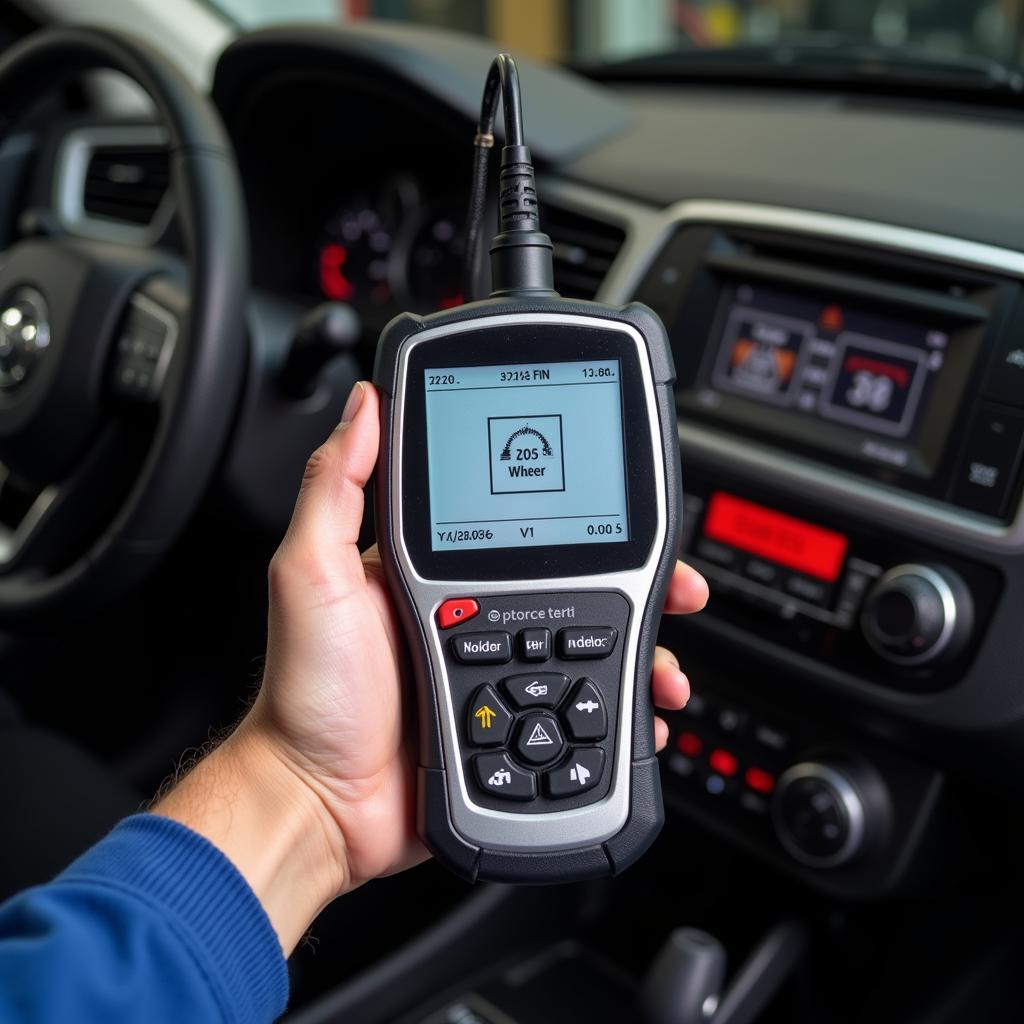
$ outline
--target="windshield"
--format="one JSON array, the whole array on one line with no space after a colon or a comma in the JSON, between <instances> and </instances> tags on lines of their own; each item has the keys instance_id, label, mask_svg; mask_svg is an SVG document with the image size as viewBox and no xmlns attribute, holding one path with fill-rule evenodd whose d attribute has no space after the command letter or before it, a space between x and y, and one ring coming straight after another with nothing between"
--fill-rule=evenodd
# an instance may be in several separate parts
<instances>
[{"instance_id":1,"label":"windshield","mask_svg":"<svg viewBox=\"0 0 1024 1024\"><path fill-rule=\"evenodd\" d=\"M301 19L332 20L372 17L454 28L490 37L498 45L524 55L577 64L609 63L651 54L775 45L864 46L939 60L986 58L1015 68L1024 63L1024 0L486 0L216 0L212 4L243 28Z\"/></svg>"}]
</instances>

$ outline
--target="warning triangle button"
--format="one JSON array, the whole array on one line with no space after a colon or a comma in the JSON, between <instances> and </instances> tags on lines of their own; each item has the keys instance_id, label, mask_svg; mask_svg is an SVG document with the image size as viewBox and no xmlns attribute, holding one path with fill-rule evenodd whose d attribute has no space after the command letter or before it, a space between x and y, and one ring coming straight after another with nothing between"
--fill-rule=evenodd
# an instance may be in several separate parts
<instances>
[{"instance_id":1,"label":"warning triangle button","mask_svg":"<svg viewBox=\"0 0 1024 1024\"><path fill-rule=\"evenodd\" d=\"M527 746L544 745L550 745L555 743L546 731L541 723L537 723L534 727L527 740Z\"/></svg>"},{"instance_id":2,"label":"warning triangle button","mask_svg":"<svg viewBox=\"0 0 1024 1024\"><path fill-rule=\"evenodd\" d=\"M550 763L556 759L563 753L565 746L562 732L558 721L551 715L544 713L535 713L525 717L521 723L516 737L515 748L515 757L529 764L538 765Z\"/></svg>"}]
</instances>

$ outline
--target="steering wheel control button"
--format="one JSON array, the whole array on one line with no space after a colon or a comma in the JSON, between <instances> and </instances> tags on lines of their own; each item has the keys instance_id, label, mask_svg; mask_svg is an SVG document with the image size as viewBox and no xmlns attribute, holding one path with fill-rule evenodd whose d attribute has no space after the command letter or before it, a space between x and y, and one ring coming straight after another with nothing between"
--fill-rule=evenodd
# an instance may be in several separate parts
<instances>
[{"instance_id":1,"label":"steering wheel control button","mask_svg":"<svg viewBox=\"0 0 1024 1024\"><path fill-rule=\"evenodd\" d=\"M560 629L558 636L560 657L568 660L599 659L608 657L614 649L617 638L617 630L612 627L573 627Z\"/></svg>"},{"instance_id":2,"label":"steering wheel control button","mask_svg":"<svg viewBox=\"0 0 1024 1024\"><path fill-rule=\"evenodd\" d=\"M145 296L134 295L118 343L118 350L113 372L113 386L118 394L130 398L152 400L158 393L171 353L177 332L177 325L170 313Z\"/></svg>"},{"instance_id":3,"label":"steering wheel control button","mask_svg":"<svg viewBox=\"0 0 1024 1024\"><path fill-rule=\"evenodd\" d=\"M474 767L478 783L485 792L508 800L526 801L534 799L537 794L537 784L535 774L516 765L503 753L488 753L479 755L474 759Z\"/></svg>"},{"instance_id":4,"label":"steering wheel control button","mask_svg":"<svg viewBox=\"0 0 1024 1024\"><path fill-rule=\"evenodd\" d=\"M551 797L558 798L570 797L594 788L600 783L604 766L605 754L600 748L579 748L570 750L568 761L560 767L546 772L544 777L547 792Z\"/></svg>"},{"instance_id":5,"label":"steering wheel control button","mask_svg":"<svg viewBox=\"0 0 1024 1024\"><path fill-rule=\"evenodd\" d=\"M550 629L542 628L532 628L520 631L519 636L520 653L523 660L531 662L542 662L550 659L552 652L552 641Z\"/></svg>"},{"instance_id":6,"label":"steering wheel control button","mask_svg":"<svg viewBox=\"0 0 1024 1024\"><path fill-rule=\"evenodd\" d=\"M506 693L517 708L523 710L537 707L554 708L561 700L570 685L570 677L557 673L537 673L507 677L502 684Z\"/></svg>"},{"instance_id":7,"label":"steering wheel control button","mask_svg":"<svg viewBox=\"0 0 1024 1024\"><path fill-rule=\"evenodd\" d=\"M477 746L500 746L506 742L512 722L512 716L500 699L492 686L486 685L479 688L469 706L468 719L468 730L471 743Z\"/></svg>"},{"instance_id":8,"label":"steering wheel control button","mask_svg":"<svg viewBox=\"0 0 1024 1024\"><path fill-rule=\"evenodd\" d=\"M520 724L515 745L515 753L520 760L532 765L541 765L550 763L560 757L564 749L564 740L558 723L550 714L534 713L525 717Z\"/></svg>"},{"instance_id":9,"label":"steering wheel control button","mask_svg":"<svg viewBox=\"0 0 1024 1024\"><path fill-rule=\"evenodd\" d=\"M583 678L577 686L563 711L563 719L570 737L575 740L594 740L603 739L607 733L607 715L603 697L592 681Z\"/></svg>"},{"instance_id":10,"label":"steering wheel control button","mask_svg":"<svg viewBox=\"0 0 1024 1024\"><path fill-rule=\"evenodd\" d=\"M512 643L510 634L506 632L479 632L459 635L452 638L451 645L454 655L458 661L464 664L503 664L509 662L512 656Z\"/></svg>"},{"instance_id":11,"label":"steering wheel control button","mask_svg":"<svg viewBox=\"0 0 1024 1024\"><path fill-rule=\"evenodd\" d=\"M461 599L450 599L443 602L438 609L436 616L438 625L442 629L449 629L464 621L468 621L480 613L479 602L472 598L463 598Z\"/></svg>"}]
</instances>

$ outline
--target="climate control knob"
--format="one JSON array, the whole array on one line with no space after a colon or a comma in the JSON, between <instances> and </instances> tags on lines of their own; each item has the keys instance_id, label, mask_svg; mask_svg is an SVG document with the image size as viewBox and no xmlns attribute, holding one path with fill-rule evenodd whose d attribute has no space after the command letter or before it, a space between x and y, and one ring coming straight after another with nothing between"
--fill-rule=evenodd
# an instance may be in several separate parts
<instances>
[{"instance_id":1,"label":"climate control knob","mask_svg":"<svg viewBox=\"0 0 1024 1024\"><path fill-rule=\"evenodd\" d=\"M891 569L879 579L868 595L862 613L862 628L867 641L880 655L893 663L910 666L927 664L952 657L962 649L970 635L973 621L973 605L970 591L959 575L945 567L907 563Z\"/></svg>"},{"instance_id":2,"label":"climate control knob","mask_svg":"<svg viewBox=\"0 0 1024 1024\"><path fill-rule=\"evenodd\" d=\"M772 818L776 833L783 846L795 859L808 866L822 868L838 867L853 859L864 847L868 830L868 811L860 788L854 780L854 773L841 764L809 761L794 765L785 771L778 780L772 803Z\"/></svg>"}]
</instances>

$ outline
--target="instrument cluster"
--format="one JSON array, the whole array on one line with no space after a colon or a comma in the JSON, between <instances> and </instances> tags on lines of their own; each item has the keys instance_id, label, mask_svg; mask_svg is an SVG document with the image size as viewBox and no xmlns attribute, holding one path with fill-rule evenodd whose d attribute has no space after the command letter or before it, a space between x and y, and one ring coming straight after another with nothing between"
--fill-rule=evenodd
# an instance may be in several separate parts
<instances>
[{"instance_id":1,"label":"instrument cluster","mask_svg":"<svg viewBox=\"0 0 1024 1024\"><path fill-rule=\"evenodd\" d=\"M382 324L401 309L424 313L463 304L464 204L456 198L427 196L414 176L404 173L387 178L380 186L351 193L329 211L321 223L316 247L315 278L318 293L326 299L349 303L368 320Z\"/></svg>"}]
</instances>

